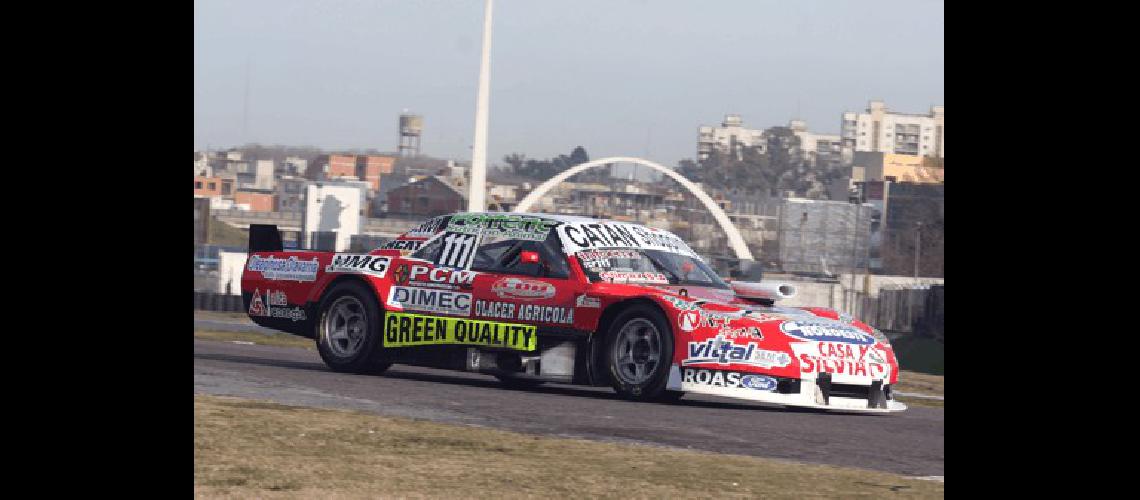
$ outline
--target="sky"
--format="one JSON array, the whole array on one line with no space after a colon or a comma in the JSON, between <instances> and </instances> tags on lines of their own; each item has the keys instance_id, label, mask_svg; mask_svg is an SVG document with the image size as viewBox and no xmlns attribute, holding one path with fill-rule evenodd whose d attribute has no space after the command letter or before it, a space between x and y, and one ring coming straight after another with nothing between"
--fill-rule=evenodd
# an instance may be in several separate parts
<instances>
[{"instance_id":1,"label":"sky","mask_svg":"<svg viewBox=\"0 0 1140 500\"><path fill-rule=\"evenodd\" d=\"M942 1L630 0L498 0L494 3L488 160L493 165L514 151L539 160L567 153L580 144L594 158L637 155L670 166L695 155L698 126L719 124L727 113L739 114L749 128L778 127L797 117L806 121L811 132L838 134L842 111L864 111L869 100L881 98L892 111L926 114L932 105L944 105L944 5ZM396 151L399 114L405 110L424 116L422 153L441 158L470 160L483 16L482 0L196 0L194 16L194 148L218 149L252 143Z\"/></svg>"}]
</instances>

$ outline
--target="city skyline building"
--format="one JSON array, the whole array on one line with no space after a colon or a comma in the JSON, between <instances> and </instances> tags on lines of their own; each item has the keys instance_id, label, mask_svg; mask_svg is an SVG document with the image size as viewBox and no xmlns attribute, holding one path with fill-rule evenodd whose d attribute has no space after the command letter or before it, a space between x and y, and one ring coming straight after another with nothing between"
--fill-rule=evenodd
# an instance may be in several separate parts
<instances>
[{"instance_id":1,"label":"city skyline building","mask_svg":"<svg viewBox=\"0 0 1140 500\"><path fill-rule=\"evenodd\" d=\"M890 111L883 100L871 100L864 113L844 112L842 116L841 134L844 146L856 152L871 152L935 157L944 158L944 106L932 106L928 114L911 114Z\"/></svg>"}]
</instances>

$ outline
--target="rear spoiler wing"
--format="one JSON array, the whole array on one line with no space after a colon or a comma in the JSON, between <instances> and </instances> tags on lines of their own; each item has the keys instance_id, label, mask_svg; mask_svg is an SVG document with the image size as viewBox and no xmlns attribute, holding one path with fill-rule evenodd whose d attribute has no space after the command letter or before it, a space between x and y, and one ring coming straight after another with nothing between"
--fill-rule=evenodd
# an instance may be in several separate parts
<instances>
[{"instance_id":1,"label":"rear spoiler wing","mask_svg":"<svg viewBox=\"0 0 1140 500\"><path fill-rule=\"evenodd\" d=\"M260 252L280 252L284 250L282 238L277 226L273 224L251 224L249 227L249 234L248 249L249 253Z\"/></svg>"}]
</instances>

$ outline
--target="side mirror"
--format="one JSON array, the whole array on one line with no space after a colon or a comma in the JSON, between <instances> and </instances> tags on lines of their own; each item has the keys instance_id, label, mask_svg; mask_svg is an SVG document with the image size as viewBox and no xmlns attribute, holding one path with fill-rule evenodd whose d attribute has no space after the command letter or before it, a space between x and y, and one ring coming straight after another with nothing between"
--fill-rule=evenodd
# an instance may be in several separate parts
<instances>
[{"instance_id":1,"label":"side mirror","mask_svg":"<svg viewBox=\"0 0 1140 500\"><path fill-rule=\"evenodd\" d=\"M540 258L538 252L532 251L522 251L520 254L520 262L525 264L528 263L540 263Z\"/></svg>"}]
</instances>

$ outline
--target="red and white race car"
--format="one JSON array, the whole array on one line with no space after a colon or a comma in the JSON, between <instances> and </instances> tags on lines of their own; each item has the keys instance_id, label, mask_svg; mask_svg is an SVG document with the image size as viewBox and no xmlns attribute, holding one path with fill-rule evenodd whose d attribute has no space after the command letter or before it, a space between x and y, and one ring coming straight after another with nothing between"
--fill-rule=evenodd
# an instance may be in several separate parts
<instances>
[{"instance_id":1,"label":"red and white race car","mask_svg":"<svg viewBox=\"0 0 1140 500\"><path fill-rule=\"evenodd\" d=\"M900 411L907 407L892 398L891 387L897 382L898 364L886 337L870 326L827 308L786 308L773 305L780 296L779 286L722 280L681 239L667 231L628 223L542 214L462 213L435 217L368 254L284 250L276 226L251 225L250 253L240 285L249 316L260 325L315 339L322 359L333 371L377 373L399 363L491 374L513 387L552 382L612 386L619 395L635 400L674 399L687 391L792 406L868 412Z\"/></svg>"}]
</instances>

